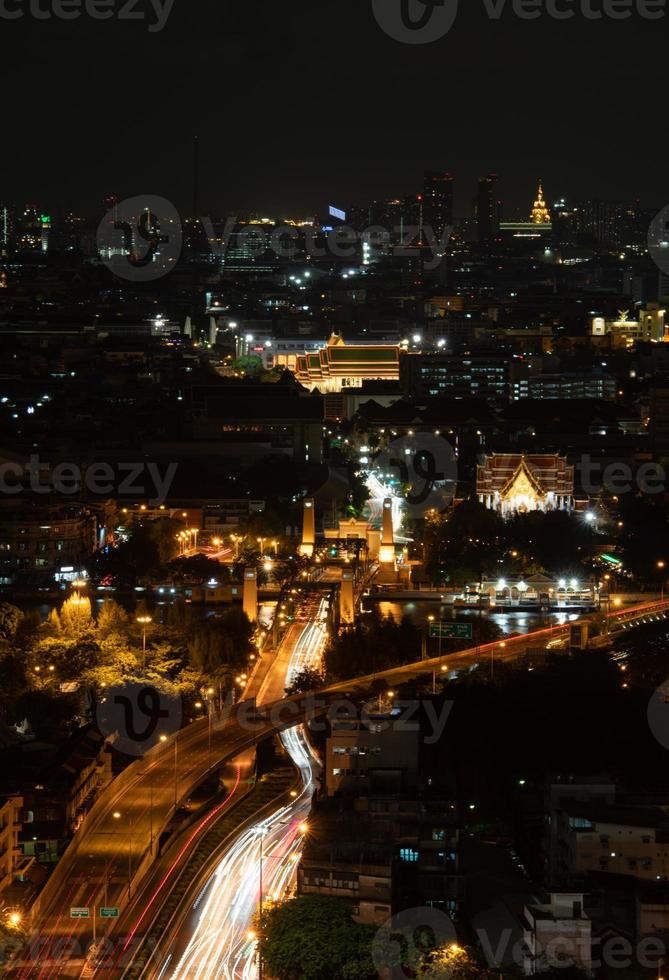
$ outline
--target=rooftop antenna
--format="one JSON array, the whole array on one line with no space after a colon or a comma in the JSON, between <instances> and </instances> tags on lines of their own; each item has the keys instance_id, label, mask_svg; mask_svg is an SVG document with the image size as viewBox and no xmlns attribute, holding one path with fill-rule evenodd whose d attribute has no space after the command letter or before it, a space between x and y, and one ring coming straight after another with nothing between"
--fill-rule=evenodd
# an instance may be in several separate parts
<instances>
[{"instance_id":1,"label":"rooftop antenna","mask_svg":"<svg viewBox=\"0 0 669 980\"><path fill-rule=\"evenodd\" d=\"M199 218L199 137L195 134L193 145L193 217L196 222Z\"/></svg>"}]
</instances>

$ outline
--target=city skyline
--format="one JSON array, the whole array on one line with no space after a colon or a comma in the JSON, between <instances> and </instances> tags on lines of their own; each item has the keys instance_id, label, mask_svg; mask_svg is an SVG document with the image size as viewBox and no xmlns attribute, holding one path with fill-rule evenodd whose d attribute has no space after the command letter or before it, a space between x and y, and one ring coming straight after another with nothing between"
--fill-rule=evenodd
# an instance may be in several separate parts
<instances>
[{"instance_id":1,"label":"city skyline","mask_svg":"<svg viewBox=\"0 0 669 980\"><path fill-rule=\"evenodd\" d=\"M201 202L209 211L232 214L235 208L309 213L329 198L353 202L412 190L411 176L428 167L450 169L464 187L492 169L505 176L509 204L520 207L527 197L527 174L541 176L552 193L631 199L642 196L644 204L663 206L666 192L662 162L665 137L657 125L653 93L662 90L662 34L653 21L525 21L508 17L492 23L474 5L461 10L457 24L446 38L429 45L401 45L384 35L367 6L326 0L316 8L300 0L288 11L265 0L234 8L203 0L201 16L191 20L183 3L176 2L163 32L152 36L141 22L49 21L20 20L3 24L3 64L8 77L19 77L30 108L25 112L18 100L6 100L3 122L15 149L0 161L2 198L28 200L38 191L47 199L70 199L75 210L94 207L105 187L125 197L148 192L169 197L186 213L192 199L190 141L198 133L201 143ZM40 72L25 78L20 59L28 43L40 62ZM637 80L626 55L631 46L644 51L644 78ZM545 67L539 76L531 69L527 53L541 49ZM646 136L654 141L651 155L633 149ZM628 136L619 126L628 111L635 124ZM121 57L133 71L115 71Z\"/></svg>"}]
</instances>

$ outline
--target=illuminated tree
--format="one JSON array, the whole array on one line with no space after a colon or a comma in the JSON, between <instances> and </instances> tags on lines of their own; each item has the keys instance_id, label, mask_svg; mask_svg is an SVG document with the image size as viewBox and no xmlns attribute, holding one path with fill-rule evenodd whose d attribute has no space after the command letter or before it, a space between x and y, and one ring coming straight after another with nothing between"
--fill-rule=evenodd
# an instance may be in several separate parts
<instances>
[{"instance_id":1,"label":"illuminated tree","mask_svg":"<svg viewBox=\"0 0 669 980\"><path fill-rule=\"evenodd\" d=\"M77 638L94 628L94 622L92 616L90 598L74 595L67 599L60 610L60 629L63 634L71 638Z\"/></svg>"},{"instance_id":2,"label":"illuminated tree","mask_svg":"<svg viewBox=\"0 0 669 980\"><path fill-rule=\"evenodd\" d=\"M304 896L263 909L262 922L262 952L267 974L277 980L363 980L377 976L371 957L371 944L377 930L374 926L357 924L351 917L350 907L344 901L318 896Z\"/></svg>"},{"instance_id":3,"label":"illuminated tree","mask_svg":"<svg viewBox=\"0 0 669 980\"><path fill-rule=\"evenodd\" d=\"M17 607L5 602L0 602L0 639L11 641L15 635L22 618L21 612Z\"/></svg>"},{"instance_id":4,"label":"illuminated tree","mask_svg":"<svg viewBox=\"0 0 669 980\"><path fill-rule=\"evenodd\" d=\"M100 636L107 636L111 634L116 634L122 636L126 635L129 627L129 617L125 610L118 604L115 601L107 599L103 604L100 610L97 621L97 630Z\"/></svg>"}]
</instances>

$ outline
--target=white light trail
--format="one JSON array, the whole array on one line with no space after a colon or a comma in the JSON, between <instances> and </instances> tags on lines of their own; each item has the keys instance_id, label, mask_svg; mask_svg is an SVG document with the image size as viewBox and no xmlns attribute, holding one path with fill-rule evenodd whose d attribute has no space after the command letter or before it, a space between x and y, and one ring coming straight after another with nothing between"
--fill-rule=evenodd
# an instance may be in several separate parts
<instances>
[{"instance_id":1,"label":"white light trail","mask_svg":"<svg viewBox=\"0 0 669 980\"><path fill-rule=\"evenodd\" d=\"M309 815L319 761L313 753L301 725L281 734L282 742L301 775L301 788L294 801L278 810L266 819L242 832L228 850L195 903L194 908L201 909L197 924L186 949L171 973L172 980L254 980L257 974L256 943L248 934L259 903L261 840L263 857L263 900L280 900L293 888L304 837L299 828ZM298 638L287 670L286 684L303 669L320 665L326 638L327 600L323 599Z\"/></svg>"}]
</instances>

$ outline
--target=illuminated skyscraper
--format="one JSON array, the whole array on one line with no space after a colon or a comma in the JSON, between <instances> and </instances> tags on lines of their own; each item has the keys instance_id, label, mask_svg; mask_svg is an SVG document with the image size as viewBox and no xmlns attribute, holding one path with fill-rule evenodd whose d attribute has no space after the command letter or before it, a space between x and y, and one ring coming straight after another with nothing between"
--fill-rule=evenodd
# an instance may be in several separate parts
<instances>
[{"instance_id":1,"label":"illuminated skyscraper","mask_svg":"<svg viewBox=\"0 0 669 980\"><path fill-rule=\"evenodd\" d=\"M454 193L454 178L449 172L440 172L426 171L424 175L423 206L423 225L431 227L435 236L440 239L447 227L452 227L454 223L453 197Z\"/></svg>"},{"instance_id":2,"label":"illuminated skyscraper","mask_svg":"<svg viewBox=\"0 0 669 980\"><path fill-rule=\"evenodd\" d=\"M476 211L477 211L478 242L485 242L491 240L497 232L499 227L499 202L497 198L497 174L492 173L479 179Z\"/></svg>"}]
</instances>

